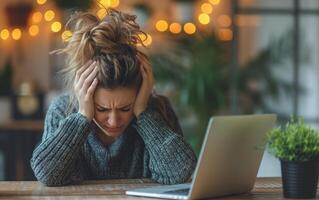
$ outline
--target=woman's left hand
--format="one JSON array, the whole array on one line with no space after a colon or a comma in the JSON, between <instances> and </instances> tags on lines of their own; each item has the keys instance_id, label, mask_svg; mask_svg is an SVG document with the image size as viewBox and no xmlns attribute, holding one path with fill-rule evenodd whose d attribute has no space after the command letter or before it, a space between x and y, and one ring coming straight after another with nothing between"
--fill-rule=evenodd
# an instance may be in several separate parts
<instances>
[{"instance_id":1,"label":"woman's left hand","mask_svg":"<svg viewBox=\"0 0 319 200\"><path fill-rule=\"evenodd\" d=\"M142 83L137 95L135 102L134 109L134 113L137 118L144 110L146 110L150 96L152 92L154 84L154 78L152 68L150 63L145 56L141 54L137 54L137 57L141 64L140 65L140 69L142 77Z\"/></svg>"}]
</instances>

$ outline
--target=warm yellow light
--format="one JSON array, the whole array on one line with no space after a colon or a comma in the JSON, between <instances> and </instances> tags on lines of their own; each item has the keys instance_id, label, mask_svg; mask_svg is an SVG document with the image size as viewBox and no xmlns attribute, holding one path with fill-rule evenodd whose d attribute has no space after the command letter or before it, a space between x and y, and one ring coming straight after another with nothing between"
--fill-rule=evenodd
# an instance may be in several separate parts
<instances>
[{"instance_id":1,"label":"warm yellow light","mask_svg":"<svg viewBox=\"0 0 319 200\"><path fill-rule=\"evenodd\" d=\"M218 5L220 2L220 0L209 0L210 3L214 5Z\"/></svg>"},{"instance_id":2,"label":"warm yellow light","mask_svg":"<svg viewBox=\"0 0 319 200\"><path fill-rule=\"evenodd\" d=\"M184 31L188 34L194 34L196 31L196 26L192 23L186 23L184 26Z\"/></svg>"},{"instance_id":3,"label":"warm yellow light","mask_svg":"<svg viewBox=\"0 0 319 200\"><path fill-rule=\"evenodd\" d=\"M220 40L224 41L228 41L232 40L233 36L233 34L232 30L228 29L220 29L218 32L218 36Z\"/></svg>"},{"instance_id":4,"label":"warm yellow light","mask_svg":"<svg viewBox=\"0 0 319 200\"><path fill-rule=\"evenodd\" d=\"M120 2L118 1L120 0L99 0L99 6L103 8L103 7L107 8L110 7L114 8L118 7Z\"/></svg>"},{"instance_id":5,"label":"warm yellow light","mask_svg":"<svg viewBox=\"0 0 319 200\"><path fill-rule=\"evenodd\" d=\"M229 27L231 24L231 18L227 15L222 15L220 16L219 16L217 20L218 24L222 27Z\"/></svg>"},{"instance_id":6,"label":"warm yellow light","mask_svg":"<svg viewBox=\"0 0 319 200\"><path fill-rule=\"evenodd\" d=\"M39 27L37 25L33 25L29 27L29 33L31 36L35 36L38 35L39 31Z\"/></svg>"},{"instance_id":7,"label":"warm yellow light","mask_svg":"<svg viewBox=\"0 0 319 200\"><path fill-rule=\"evenodd\" d=\"M110 5L113 9L114 8L118 7L120 2L118 1L120 0L110 0Z\"/></svg>"},{"instance_id":8,"label":"warm yellow light","mask_svg":"<svg viewBox=\"0 0 319 200\"><path fill-rule=\"evenodd\" d=\"M45 4L47 0L37 0L37 2L40 6L41 5Z\"/></svg>"},{"instance_id":9,"label":"warm yellow light","mask_svg":"<svg viewBox=\"0 0 319 200\"><path fill-rule=\"evenodd\" d=\"M13 30L12 33L12 37L14 40L18 40L22 37L22 33L21 29L17 28Z\"/></svg>"},{"instance_id":10,"label":"warm yellow light","mask_svg":"<svg viewBox=\"0 0 319 200\"><path fill-rule=\"evenodd\" d=\"M168 29L168 25L167 21L163 20L159 20L156 24L155 26L158 31L163 32L167 30Z\"/></svg>"},{"instance_id":11,"label":"warm yellow light","mask_svg":"<svg viewBox=\"0 0 319 200\"><path fill-rule=\"evenodd\" d=\"M210 16L208 14L204 13L200 14L200 16L199 14L198 19L200 23L205 25L209 23L210 21Z\"/></svg>"},{"instance_id":12,"label":"warm yellow light","mask_svg":"<svg viewBox=\"0 0 319 200\"><path fill-rule=\"evenodd\" d=\"M55 15L54 11L53 10L49 10L45 12L44 17L46 21L52 21L54 19Z\"/></svg>"},{"instance_id":13,"label":"warm yellow light","mask_svg":"<svg viewBox=\"0 0 319 200\"><path fill-rule=\"evenodd\" d=\"M33 23L40 23L42 19L42 13L40 12L35 12L34 14L33 12L32 19Z\"/></svg>"},{"instance_id":14,"label":"warm yellow light","mask_svg":"<svg viewBox=\"0 0 319 200\"><path fill-rule=\"evenodd\" d=\"M175 22L176 23L172 23L169 27L169 29L172 33L177 34L181 32L181 28L182 29L180 24Z\"/></svg>"},{"instance_id":15,"label":"warm yellow light","mask_svg":"<svg viewBox=\"0 0 319 200\"><path fill-rule=\"evenodd\" d=\"M2 40L7 40L9 38L10 34L9 30L7 29L3 29L0 34L0 36Z\"/></svg>"},{"instance_id":16,"label":"warm yellow light","mask_svg":"<svg viewBox=\"0 0 319 200\"><path fill-rule=\"evenodd\" d=\"M111 6L111 0L99 0L98 3L99 1L98 5L102 8L107 8Z\"/></svg>"},{"instance_id":17,"label":"warm yellow light","mask_svg":"<svg viewBox=\"0 0 319 200\"><path fill-rule=\"evenodd\" d=\"M59 22L53 22L51 26L52 33L53 32L59 32L61 30L62 26L63 25Z\"/></svg>"},{"instance_id":18,"label":"warm yellow light","mask_svg":"<svg viewBox=\"0 0 319 200\"><path fill-rule=\"evenodd\" d=\"M66 41L70 41L69 40L72 36L72 32L68 30L67 30L63 32L61 36L63 41L68 42Z\"/></svg>"},{"instance_id":19,"label":"warm yellow light","mask_svg":"<svg viewBox=\"0 0 319 200\"><path fill-rule=\"evenodd\" d=\"M145 46L148 46L152 44L152 39L151 35L147 34L146 35L144 34L139 34L139 36ZM140 44L136 45L139 46L143 46Z\"/></svg>"},{"instance_id":20,"label":"warm yellow light","mask_svg":"<svg viewBox=\"0 0 319 200\"><path fill-rule=\"evenodd\" d=\"M147 34L147 37L145 41L144 40L144 45L147 46L151 45L152 41L152 39L151 35Z\"/></svg>"},{"instance_id":21,"label":"warm yellow light","mask_svg":"<svg viewBox=\"0 0 319 200\"><path fill-rule=\"evenodd\" d=\"M210 14L212 13L213 9L212 5L208 3L203 3L201 6L201 10L203 13Z\"/></svg>"},{"instance_id":22,"label":"warm yellow light","mask_svg":"<svg viewBox=\"0 0 319 200\"><path fill-rule=\"evenodd\" d=\"M102 8L98 10L97 13L96 13L99 18L102 19L106 16L107 12L106 14L106 9Z\"/></svg>"}]
</instances>

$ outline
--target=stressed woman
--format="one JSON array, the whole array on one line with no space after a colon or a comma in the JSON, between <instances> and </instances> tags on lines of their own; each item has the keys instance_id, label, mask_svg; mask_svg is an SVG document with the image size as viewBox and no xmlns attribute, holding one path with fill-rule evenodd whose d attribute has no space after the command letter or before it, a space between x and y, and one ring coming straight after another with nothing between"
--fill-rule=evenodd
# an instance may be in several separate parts
<instances>
[{"instance_id":1,"label":"stressed woman","mask_svg":"<svg viewBox=\"0 0 319 200\"><path fill-rule=\"evenodd\" d=\"M157 95L153 90L154 80L151 66L146 55L137 49L137 45L142 44L139 35L143 33L135 21L135 17L115 10L108 10L106 17L101 20L96 16L89 13L78 13L71 18L67 25L74 33L64 48L56 51L67 55L67 67L62 71L67 92L61 96L57 97L51 104L45 117L45 127L41 143L34 151L31 161L31 165L37 179L48 186L56 186L75 183L86 180L103 179L136 178L150 178L160 183L167 184L181 183L187 181L193 172L196 162L196 157L190 145L185 141L177 118L166 97Z\"/></svg>"}]
</instances>

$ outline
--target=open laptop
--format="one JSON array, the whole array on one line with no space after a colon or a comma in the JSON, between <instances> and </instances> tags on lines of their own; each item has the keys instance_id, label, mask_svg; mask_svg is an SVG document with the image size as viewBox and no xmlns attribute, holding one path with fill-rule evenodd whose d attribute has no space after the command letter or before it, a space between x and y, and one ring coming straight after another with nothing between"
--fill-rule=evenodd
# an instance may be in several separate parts
<instances>
[{"instance_id":1,"label":"open laptop","mask_svg":"<svg viewBox=\"0 0 319 200\"><path fill-rule=\"evenodd\" d=\"M127 195L161 198L172 199L196 199L216 197L227 195L245 193L253 189L256 177L264 151L264 146L266 142L266 134L274 125L276 121L276 115L272 114L263 114L261 115L252 115L232 116L212 117L209 122L194 175L191 183L172 185L168 185L145 188L134 189L126 191Z\"/></svg>"}]
</instances>

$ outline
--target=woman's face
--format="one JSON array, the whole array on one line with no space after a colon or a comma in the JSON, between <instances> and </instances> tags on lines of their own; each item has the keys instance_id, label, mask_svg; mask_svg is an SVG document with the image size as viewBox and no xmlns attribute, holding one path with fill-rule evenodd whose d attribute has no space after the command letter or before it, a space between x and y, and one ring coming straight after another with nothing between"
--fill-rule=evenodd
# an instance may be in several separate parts
<instances>
[{"instance_id":1,"label":"woman's face","mask_svg":"<svg viewBox=\"0 0 319 200\"><path fill-rule=\"evenodd\" d=\"M105 131L107 136L115 138L121 135L130 123L134 116L133 109L137 92L138 91L134 88L117 87L119 88L111 89L97 88L94 95L94 105L95 113L94 117L96 121Z\"/></svg>"}]
</instances>

